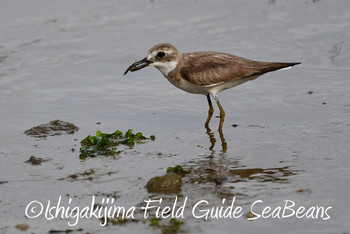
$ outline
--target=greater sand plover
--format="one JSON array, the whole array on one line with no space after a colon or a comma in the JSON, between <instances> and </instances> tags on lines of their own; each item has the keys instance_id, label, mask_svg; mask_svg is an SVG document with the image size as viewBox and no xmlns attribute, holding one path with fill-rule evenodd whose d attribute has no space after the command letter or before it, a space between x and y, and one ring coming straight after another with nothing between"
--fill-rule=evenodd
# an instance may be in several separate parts
<instances>
[{"instance_id":1,"label":"greater sand plover","mask_svg":"<svg viewBox=\"0 0 350 234\"><path fill-rule=\"evenodd\" d=\"M164 43L156 45L149 49L147 57L134 63L125 71L124 75L129 71L133 72L148 66L155 66L168 80L168 81L178 88L190 93L206 95L209 106L208 116L205 125L208 128L210 120L214 112L214 110L210 96L211 94L215 100L220 110L220 116L219 131L222 131L223 124L225 116L225 112L219 101L217 94L222 91L233 87L254 79L266 73L284 68L291 67L301 63L270 62L254 61L226 53L211 51L206 51L185 53L181 54L174 46L168 43Z\"/></svg>"}]
</instances>

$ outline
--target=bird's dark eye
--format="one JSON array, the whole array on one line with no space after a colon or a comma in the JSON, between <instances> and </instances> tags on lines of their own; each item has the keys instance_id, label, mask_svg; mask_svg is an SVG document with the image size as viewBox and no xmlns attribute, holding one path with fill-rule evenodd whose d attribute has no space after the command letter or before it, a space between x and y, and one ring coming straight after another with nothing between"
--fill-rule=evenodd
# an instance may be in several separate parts
<instances>
[{"instance_id":1,"label":"bird's dark eye","mask_svg":"<svg viewBox=\"0 0 350 234\"><path fill-rule=\"evenodd\" d=\"M157 55L157 57L161 58L165 56L165 53L163 52L158 52Z\"/></svg>"}]
</instances>

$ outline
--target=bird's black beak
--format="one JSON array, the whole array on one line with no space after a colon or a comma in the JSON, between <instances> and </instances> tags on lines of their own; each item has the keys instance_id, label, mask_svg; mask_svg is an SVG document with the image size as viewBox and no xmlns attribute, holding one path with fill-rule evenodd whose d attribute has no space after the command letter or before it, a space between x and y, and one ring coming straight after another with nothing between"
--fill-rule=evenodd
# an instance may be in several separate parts
<instances>
[{"instance_id":1,"label":"bird's black beak","mask_svg":"<svg viewBox=\"0 0 350 234\"><path fill-rule=\"evenodd\" d=\"M134 63L128 67L128 68L124 73L125 76L129 70L130 71L133 72L141 69L148 66L148 65L152 63L152 61L149 61L146 56L145 58L141 60Z\"/></svg>"}]
</instances>

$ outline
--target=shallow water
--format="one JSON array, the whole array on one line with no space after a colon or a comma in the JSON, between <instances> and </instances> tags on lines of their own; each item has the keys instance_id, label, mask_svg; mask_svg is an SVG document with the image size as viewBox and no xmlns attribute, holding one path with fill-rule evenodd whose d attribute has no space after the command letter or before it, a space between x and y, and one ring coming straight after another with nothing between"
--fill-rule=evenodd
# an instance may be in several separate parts
<instances>
[{"instance_id":1,"label":"shallow water","mask_svg":"<svg viewBox=\"0 0 350 234\"><path fill-rule=\"evenodd\" d=\"M179 165L196 170L204 175L214 168L215 175L226 177L226 181L219 187L212 182L195 184L185 177L179 196L181 202L188 196L187 214L181 226L182 232L199 233L271 233L347 233L350 229L350 209L348 201L350 170L350 67L350 1L270 1L121 1L55 1L34 0L22 2L6 0L0 4L0 119L2 132L0 136L0 233L18 233L15 225L25 223L29 225L28 233L46 233L50 230L61 230L83 228L83 233L161 233L160 229L149 226L149 220L122 225L101 227L97 219L83 219L74 227L69 227L66 219L46 220L43 216L33 219L24 218L25 207L33 200L56 203L61 195L65 205L71 197L73 206L89 206L92 195L96 195L98 203L110 194L118 198L116 204L127 207L144 205L143 200L162 197L170 205L175 195L149 194L145 188L148 180L157 175L164 175L167 167ZM149 47L160 42L171 42L181 51L212 50L227 52L256 60L303 62L290 70L271 73L220 94L220 100L227 113L223 131L228 150L223 153L217 118L212 118L210 135L204 127L208 107L204 96L188 94L175 88L153 67L122 76L123 72L134 60L144 58ZM115 158L98 157L81 161L79 157L80 140L100 129L103 133L130 129L156 135L156 140L128 150ZM252 203L261 199L267 207L283 206L283 200L292 200L299 206L331 206L328 220L289 217L284 219L261 218L251 221L244 219ZM214 207L222 205L222 196L230 202L236 195L236 205L243 206L243 218L195 219L189 212L196 202L205 199ZM37 139L24 135L25 130L56 119L72 122L80 128L75 135L52 136L45 139ZM25 163L31 155L50 160L37 167ZM78 175L91 169L95 171L91 176ZM68 179L71 174L78 174L77 180Z\"/></svg>"}]
</instances>

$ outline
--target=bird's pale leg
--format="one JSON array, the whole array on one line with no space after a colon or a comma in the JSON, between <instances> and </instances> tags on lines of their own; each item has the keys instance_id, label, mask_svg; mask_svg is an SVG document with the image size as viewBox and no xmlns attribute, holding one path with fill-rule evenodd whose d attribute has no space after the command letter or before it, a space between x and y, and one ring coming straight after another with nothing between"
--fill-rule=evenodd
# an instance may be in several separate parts
<instances>
[{"instance_id":1,"label":"bird's pale leg","mask_svg":"<svg viewBox=\"0 0 350 234\"><path fill-rule=\"evenodd\" d=\"M205 123L205 127L207 128L209 127L209 123L214 112L214 109L210 98L210 94L205 95L207 96L207 98L209 106L208 115L207 119Z\"/></svg>"},{"instance_id":2,"label":"bird's pale leg","mask_svg":"<svg viewBox=\"0 0 350 234\"><path fill-rule=\"evenodd\" d=\"M222 106L219 101L218 97L215 95L213 95L214 99L215 99L220 110L220 118L219 129L217 130L222 131L223 124L225 117L225 112Z\"/></svg>"}]
</instances>

